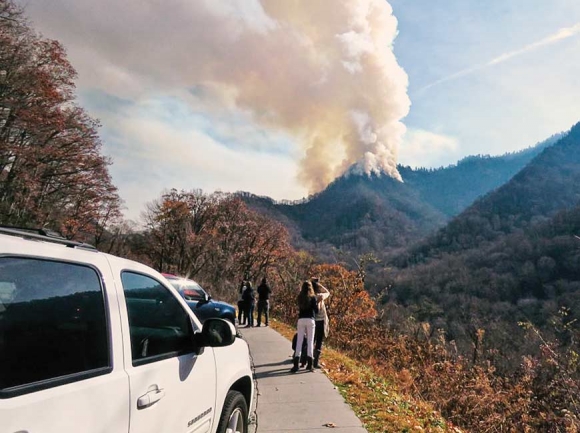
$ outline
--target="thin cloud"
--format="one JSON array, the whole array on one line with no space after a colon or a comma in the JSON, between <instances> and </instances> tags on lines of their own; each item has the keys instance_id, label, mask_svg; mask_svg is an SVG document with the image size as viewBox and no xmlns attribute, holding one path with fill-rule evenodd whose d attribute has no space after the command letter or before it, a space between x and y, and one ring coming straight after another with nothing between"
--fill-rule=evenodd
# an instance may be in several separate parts
<instances>
[{"instance_id":1,"label":"thin cloud","mask_svg":"<svg viewBox=\"0 0 580 433\"><path fill-rule=\"evenodd\" d=\"M542 47L544 47L572 37L580 33L580 22L572 26L559 29L558 31L538 41L527 45L520 49L504 53L487 62L487 63L464 69L448 76L435 81L418 90L419 95L420 94L440 84L457 79L464 76L472 74L486 68L497 65L512 59L513 58L530 52Z\"/></svg>"},{"instance_id":2,"label":"thin cloud","mask_svg":"<svg viewBox=\"0 0 580 433\"><path fill-rule=\"evenodd\" d=\"M459 142L457 138L451 136L420 129L408 129L403 140L403 144L400 148L399 153L399 160L402 165L408 165L412 167L432 167L443 166L446 159L449 154L456 154L459 148Z\"/></svg>"}]
</instances>

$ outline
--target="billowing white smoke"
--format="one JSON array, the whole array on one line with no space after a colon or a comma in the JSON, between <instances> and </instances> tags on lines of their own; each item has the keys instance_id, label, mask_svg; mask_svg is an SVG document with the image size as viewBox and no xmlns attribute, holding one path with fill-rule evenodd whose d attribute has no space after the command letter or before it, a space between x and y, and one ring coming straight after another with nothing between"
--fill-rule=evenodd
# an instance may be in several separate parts
<instances>
[{"instance_id":1,"label":"billowing white smoke","mask_svg":"<svg viewBox=\"0 0 580 433\"><path fill-rule=\"evenodd\" d=\"M204 109L219 111L225 106L242 111L258 124L292 134L303 147L299 178L314 193L355 164L358 172L383 172L399 179L396 168L397 150L405 130L401 120L408 113L410 102L407 93L408 78L393 54L393 41L397 33L397 22L386 0L174 0L167 2L148 0L50 0L29 0L39 14L43 14L53 28L59 28L66 46L70 49L84 81L118 95L136 99L153 88L196 104L203 100ZM79 35L83 35L83 44L74 45ZM82 70L81 63L94 65Z\"/></svg>"},{"instance_id":2,"label":"billowing white smoke","mask_svg":"<svg viewBox=\"0 0 580 433\"><path fill-rule=\"evenodd\" d=\"M397 33L397 21L390 6L385 0L293 1L263 0L262 4L267 15L275 23L263 36L283 48L268 61L277 63L278 77L260 76L266 86L259 92L266 95L266 99L242 98L243 103L252 109L267 107L269 112L273 113L272 126L280 126L295 132L305 147L306 154L301 165L300 179L314 192L321 189L356 163L355 170L361 173L382 172L400 179L396 168L397 150L406 129L400 120L409 112L410 103L407 93L408 77L397 62L392 49L393 41ZM280 87L285 87L282 98L267 98ZM237 88L243 95L244 85Z\"/></svg>"}]
</instances>

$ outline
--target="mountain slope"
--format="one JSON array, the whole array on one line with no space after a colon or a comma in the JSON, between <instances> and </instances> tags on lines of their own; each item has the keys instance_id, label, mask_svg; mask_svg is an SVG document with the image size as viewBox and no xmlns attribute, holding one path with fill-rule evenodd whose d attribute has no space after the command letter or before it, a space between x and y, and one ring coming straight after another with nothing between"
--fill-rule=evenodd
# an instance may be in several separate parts
<instances>
[{"instance_id":1,"label":"mountain slope","mask_svg":"<svg viewBox=\"0 0 580 433\"><path fill-rule=\"evenodd\" d=\"M281 222L289 229L295 246L312 250L312 244L329 244L356 253L372 251L380 252L406 246L428 235L448 221L449 217L461 211L479 196L504 183L541 151L552 144L559 136L555 136L523 151L497 157L477 156L466 158L456 165L434 170L419 169L415 170L408 167L399 167L404 183L399 182L387 176L364 176L351 174L337 179L323 191L303 201L278 203L266 197L260 197L247 193L238 193L250 207Z\"/></svg>"},{"instance_id":2,"label":"mountain slope","mask_svg":"<svg viewBox=\"0 0 580 433\"><path fill-rule=\"evenodd\" d=\"M545 149L507 183L496 190L479 199L435 235L413 251L415 256L433 257L445 252L459 251L477 247L485 242L493 240L505 234L523 229L533 223L546 220L560 210L576 206L580 199L580 123L578 123L562 138L553 145Z\"/></svg>"},{"instance_id":3,"label":"mountain slope","mask_svg":"<svg viewBox=\"0 0 580 433\"><path fill-rule=\"evenodd\" d=\"M528 331L521 323L531 322L548 339L561 338L560 343L565 349L571 341L571 333L580 332L577 324L580 319L580 242L574 235L580 231L580 206L570 210L563 210L547 221L529 226L524 230L505 235L478 247L451 254L444 253L416 265L397 270L391 269L392 287L383 301L387 310L386 317L393 316L395 310L400 322L404 323L400 316L411 316L417 321L428 322L435 328L444 329L447 340L453 340L461 353L470 353L473 349L475 330L484 329L486 350L497 351L494 357L497 366L508 371L517 368L523 355L537 352L537 339L530 339ZM561 326L571 324L569 330ZM557 325L559 320L563 320L563 324Z\"/></svg>"},{"instance_id":4,"label":"mountain slope","mask_svg":"<svg viewBox=\"0 0 580 433\"><path fill-rule=\"evenodd\" d=\"M425 321L445 330L447 338L454 340L461 351L466 352L472 349L475 329L484 329L487 348L498 349L496 360L506 369L516 368L520 356L535 350L526 330L518 323L531 322L551 338L561 311L565 312L565 324L580 320L580 241L574 236L580 233L580 122L552 147L547 148L506 184L480 199L433 236L406 254L399 254L391 263L396 269L391 268L392 287L384 300L388 308L399 308L416 320ZM562 339L561 343L565 349L570 340Z\"/></svg>"},{"instance_id":5,"label":"mountain slope","mask_svg":"<svg viewBox=\"0 0 580 433\"><path fill-rule=\"evenodd\" d=\"M443 214L422 201L411 187L388 176L372 176L350 175L336 180L320 193L313 196L307 201L295 204L275 204L267 199L243 196L247 204L254 209L264 212L293 228L298 229L305 240L313 243L326 242L355 251L381 250L387 247L400 247L419 239L445 223L446 218Z\"/></svg>"},{"instance_id":6,"label":"mountain slope","mask_svg":"<svg viewBox=\"0 0 580 433\"><path fill-rule=\"evenodd\" d=\"M542 151L562 138L563 134L557 134L523 151L493 157L480 155L467 157L452 166L436 169L414 169L400 166L399 170L405 182L419 192L420 198L449 217L457 215L481 196L505 183Z\"/></svg>"}]
</instances>

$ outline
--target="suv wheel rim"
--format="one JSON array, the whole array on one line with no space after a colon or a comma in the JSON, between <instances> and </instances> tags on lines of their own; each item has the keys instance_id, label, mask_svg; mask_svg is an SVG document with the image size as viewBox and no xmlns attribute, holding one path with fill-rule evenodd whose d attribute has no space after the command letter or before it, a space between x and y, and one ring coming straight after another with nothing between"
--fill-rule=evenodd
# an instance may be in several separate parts
<instances>
[{"instance_id":1,"label":"suv wheel rim","mask_svg":"<svg viewBox=\"0 0 580 433\"><path fill-rule=\"evenodd\" d=\"M243 421L243 414L240 408L236 408L231 414L229 419L227 428L225 433L245 433Z\"/></svg>"}]
</instances>

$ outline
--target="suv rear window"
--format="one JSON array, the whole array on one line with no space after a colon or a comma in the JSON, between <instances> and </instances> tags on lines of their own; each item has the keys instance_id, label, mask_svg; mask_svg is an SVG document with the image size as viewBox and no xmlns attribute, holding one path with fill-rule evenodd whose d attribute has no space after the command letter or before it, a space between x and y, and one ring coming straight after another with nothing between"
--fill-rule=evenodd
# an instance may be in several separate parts
<instances>
[{"instance_id":1,"label":"suv rear window","mask_svg":"<svg viewBox=\"0 0 580 433\"><path fill-rule=\"evenodd\" d=\"M207 295L200 285L195 282L191 280L181 279L167 279L179 292L186 300L197 301L201 301L205 300Z\"/></svg>"},{"instance_id":2,"label":"suv rear window","mask_svg":"<svg viewBox=\"0 0 580 433\"><path fill-rule=\"evenodd\" d=\"M0 257L0 396L7 396L11 389L27 385L44 383L44 387L59 383L57 379L74 380L71 375L88 372L110 366L104 299L100 278L95 270L87 266L61 262L18 257Z\"/></svg>"}]
</instances>

